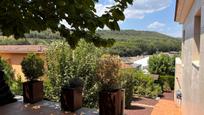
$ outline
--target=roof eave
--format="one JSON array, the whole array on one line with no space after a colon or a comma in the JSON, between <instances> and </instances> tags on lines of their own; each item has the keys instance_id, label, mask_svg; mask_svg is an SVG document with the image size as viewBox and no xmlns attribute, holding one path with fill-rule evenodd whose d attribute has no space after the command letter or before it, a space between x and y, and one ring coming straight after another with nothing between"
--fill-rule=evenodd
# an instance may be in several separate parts
<instances>
[{"instance_id":1,"label":"roof eave","mask_svg":"<svg viewBox=\"0 0 204 115\"><path fill-rule=\"evenodd\" d=\"M174 21L178 22L177 21L177 16L178 4L178 0L176 0L176 5L175 10Z\"/></svg>"}]
</instances>

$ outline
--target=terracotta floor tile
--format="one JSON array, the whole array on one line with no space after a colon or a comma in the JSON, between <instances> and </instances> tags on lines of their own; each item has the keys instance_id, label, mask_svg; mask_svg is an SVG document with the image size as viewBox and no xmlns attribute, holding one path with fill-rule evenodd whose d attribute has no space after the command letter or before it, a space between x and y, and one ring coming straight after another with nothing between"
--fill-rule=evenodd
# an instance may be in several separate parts
<instances>
[{"instance_id":1,"label":"terracotta floor tile","mask_svg":"<svg viewBox=\"0 0 204 115\"><path fill-rule=\"evenodd\" d=\"M181 115L181 111L179 107L177 107L173 100L169 100L161 99L155 106L152 111L151 115Z\"/></svg>"}]
</instances>

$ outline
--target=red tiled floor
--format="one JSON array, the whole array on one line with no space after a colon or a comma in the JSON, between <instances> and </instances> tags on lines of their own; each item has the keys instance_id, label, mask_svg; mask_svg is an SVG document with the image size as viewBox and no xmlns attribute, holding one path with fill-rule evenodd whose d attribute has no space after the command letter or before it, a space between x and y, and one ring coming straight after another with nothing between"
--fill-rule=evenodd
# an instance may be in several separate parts
<instances>
[{"instance_id":1,"label":"red tiled floor","mask_svg":"<svg viewBox=\"0 0 204 115\"><path fill-rule=\"evenodd\" d=\"M152 115L181 115L181 111L179 107L177 107L175 103L173 102L175 101L169 100L161 99L158 104L156 104L151 114Z\"/></svg>"},{"instance_id":2,"label":"red tiled floor","mask_svg":"<svg viewBox=\"0 0 204 115\"><path fill-rule=\"evenodd\" d=\"M145 98L134 98L132 103L130 104L133 105L129 108L125 110L125 114L128 115L150 115L153 109L154 105L156 105L158 101L153 99Z\"/></svg>"},{"instance_id":3,"label":"red tiled floor","mask_svg":"<svg viewBox=\"0 0 204 115\"><path fill-rule=\"evenodd\" d=\"M174 92L173 91L171 92L165 92L163 93L163 97L160 99L173 100L174 100Z\"/></svg>"},{"instance_id":4,"label":"red tiled floor","mask_svg":"<svg viewBox=\"0 0 204 115\"><path fill-rule=\"evenodd\" d=\"M152 115L181 115L181 111L179 107L177 107L173 99L174 95L174 93L172 92L168 92L163 93L163 96L155 106L151 114Z\"/></svg>"},{"instance_id":5,"label":"red tiled floor","mask_svg":"<svg viewBox=\"0 0 204 115\"><path fill-rule=\"evenodd\" d=\"M173 100L174 93L172 92L166 92L162 94L164 95L163 96L159 101L153 100L155 99L143 98L135 98L132 103L132 105L133 105L131 109L126 109L125 111L126 115L181 115L181 112L179 107L177 107Z\"/></svg>"}]
</instances>

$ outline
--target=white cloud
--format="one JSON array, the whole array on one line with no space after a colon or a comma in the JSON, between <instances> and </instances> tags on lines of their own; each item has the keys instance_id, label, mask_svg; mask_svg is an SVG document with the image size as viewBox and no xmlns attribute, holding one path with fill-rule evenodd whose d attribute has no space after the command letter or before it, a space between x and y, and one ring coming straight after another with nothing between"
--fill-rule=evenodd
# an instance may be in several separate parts
<instances>
[{"instance_id":1,"label":"white cloud","mask_svg":"<svg viewBox=\"0 0 204 115\"><path fill-rule=\"evenodd\" d=\"M128 7L128 9L126 9L124 13L125 13L126 18L130 18L143 19L146 14L148 14L164 10L165 9L170 5L171 0L135 0L133 4ZM113 0L108 0L108 3L110 4L96 4L97 14L100 15L106 10L107 10L106 7L108 7L114 4Z\"/></svg>"},{"instance_id":2,"label":"white cloud","mask_svg":"<svg viewBox=\"0 0 204 115\"><path fill-rule=\"evenodd\" d=\"M162 30L161 29L166 25L160 22L156 21L152 23L147 26L148 29L154 29L152 30L158 29Z\"/></svg>"},{"instance_id":3,"label":"white cloud","mask_svg":"<svg viewBox=\"0 0 204 115\"><path fill-rule=\"evenodd\" d=\"M105 5L101 4L97 3L99 4L95 4L97 5L95 6L97 11L97 15L100 16L103 14L104 14L104 12L108 9L106 8L112 6L109 4L110 5Z\"/></svg>"}]
</instances>

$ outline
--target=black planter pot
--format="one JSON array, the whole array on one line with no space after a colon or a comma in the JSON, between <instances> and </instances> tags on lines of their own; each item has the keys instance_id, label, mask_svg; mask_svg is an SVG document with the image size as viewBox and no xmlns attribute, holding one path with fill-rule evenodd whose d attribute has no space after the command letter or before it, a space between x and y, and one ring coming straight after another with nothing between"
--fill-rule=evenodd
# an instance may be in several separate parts
<instances>
[{"instance_id":1,"label":"black planter pot","mask_svg":"<svg viewBox=\"0 0 204 115\"><path fill-rule=\"evenodd\" d=\"M99 92L99 114L102 115L123 115L124 113L124 91L120 89L116 90L110 91L103 91Z\"/></svg>"},{"instance_id":2,"label":"black planter pot","mask_svg":"<svg viewBox=\"0 0 204 115\"><path fill-rule=\"evenodd\" d=\"M43 81L27 81L29 82L24 82L23 85L23 93L24 103L33 103L43 100Z\"/></svg>"},{"instance_id":3,"label":"black planter pot","mask_svg":"<svg viewBox=\"0 0 204 115\"><path fill-rule=\"evenodd\" d=\"M61 109L64 111L72 111L72 112L76 111L76 110L81 108L82 106L82 97L83 99L82 94L82 89L76 88L62 88L61 95L61 101L60 99L61 103Z\"/></svg>"}]
</instances>

